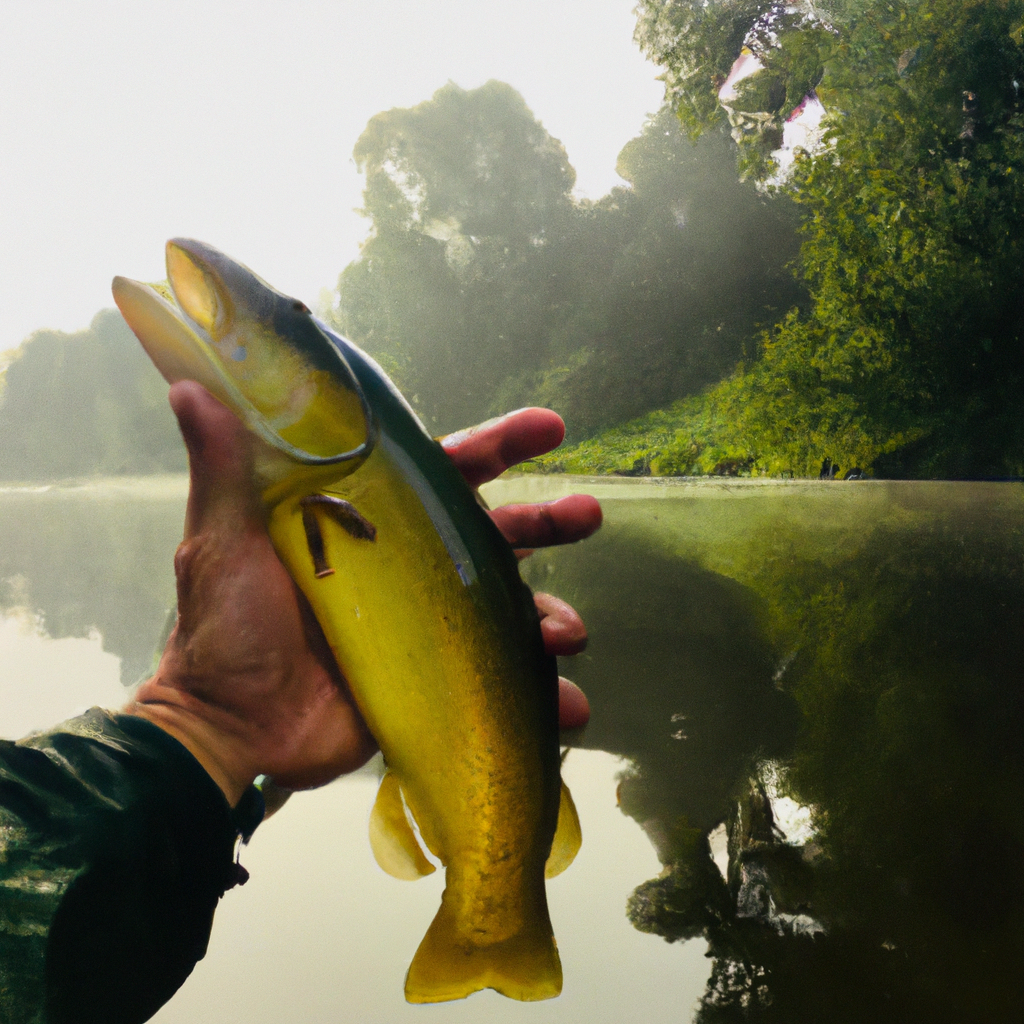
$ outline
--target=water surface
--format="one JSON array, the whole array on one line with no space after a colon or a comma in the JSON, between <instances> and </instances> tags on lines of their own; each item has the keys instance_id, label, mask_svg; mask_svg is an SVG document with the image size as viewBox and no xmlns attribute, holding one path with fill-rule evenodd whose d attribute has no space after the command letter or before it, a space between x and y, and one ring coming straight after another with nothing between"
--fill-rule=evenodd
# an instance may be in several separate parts
<instances>
[{"instance_id":1,"label":"water surface","mask_svg":"<svg viewBox=\"0 0 1024 1024\"><path fill-rule=\"evenodd\" d=\"M375 781L371 770L299 798L261 828L242 858L253 879L221 902L209 955L156 1021L529 1021L993 1021L1018 1019L1024 969L1024 753L1020 653L1024 636L1024 489L1019 484L678 482L518 476L486 488L491 504L590 491L605 504L606 527L586 544L536 554L523 565L530 583L575 602L589 622L591 645L561 668L590 694L594 716L586 731L571 737L565 772L579 807L586 840L577 862L548 888L565 974L565 994L549 1003L523 1006L485 992L458 1004L409 1008L401 998L404 971L439 901L440 878L400 883L375 868L365 834ZM92 702L112 705L148 667L174 594L171 559L183 515L183 480L0 491L1 726L8 735L43 726Z\"/></svg>"}]
</instances>

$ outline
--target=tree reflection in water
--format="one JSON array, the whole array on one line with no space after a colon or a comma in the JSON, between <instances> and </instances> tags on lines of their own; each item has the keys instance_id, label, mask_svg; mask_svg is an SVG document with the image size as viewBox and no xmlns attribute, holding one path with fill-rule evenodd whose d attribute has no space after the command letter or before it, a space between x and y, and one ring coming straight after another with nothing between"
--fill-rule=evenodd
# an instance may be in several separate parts
<instances>
[{"instance_id":1,"label":"tree reflection in water","mask_svg":"<svg viewBox=\"0 0 1024 1024\"><path fill-rule=\"evenodd\" d=\"M55 486L41 493L0 493L0 609L23 608L41 615L49 637L87 637L93 629L103 636L104 649L121 658L121 682L132 686L153 671L155 651L176 597L171 558L181 538L186 480L159 477L132 481L84 481L81 486Z\"/></svg>"},{"instance_id":2,"label":"tree reflection in water","mask_svg":"<svg viewBox=\"0 0 1024 1024\"><path fill-rule=\"evenodd\" d=\"M673 941L704 935L714 962L698 1021L999 1021L1019 1019L1024 991L1024 671L1024 572L1021 494L1011 485L900 484L802 485L739 491L679 490L679 501L608 501L604 534L570 549L536 553L523 567L530 583L575 603L589 625L591 647L563 668L591 697L593 721L572 743L628 758L618 793L621 808L645 830L665 870L629 896L626 911L635 927ZM0 504L6 540L0 559L0 603L39 611L51 636L84 635L97 626L131 682L147 667L173 588L169 559L181 530L181 492L129 504L122 495L86 489L58 495L5 494ZM726 878L713 861L709 836L728 835ZM787 799L810 810L810 828L792 829Z\"/></svg>"},{"instance_id":3,"label":"tree reflection in water","mask_svg":"<svg viewBox=\"0 0 1024 1024\"><path fill-rule=\"evenodd\" d=\"M752 535L745 552L731 552L726 575L659 551L636 533L613 529L583 548L542 554L527 571L533 586L552 589L578 606L590 628L591 647L565 669L590 695L594 719L574 745L607 750L631 759L619 788L620 805L648 834L665 870L630 895L626 910L634 926L672 941L704 935L715 964L696 1018L702 1024L730 1021L994 1021L1016 1019L1024 986L1024 749L1020 653L1024 646L1024 573L1017 532L987 530L983 518L908 530L890 524L865 532L862 544L817 552L773 524L771 537ZM787 797L811 808L812 829L790 837L775 816ZM726 879L712 859L709 837L723 822L729 838Z\"/></svg>"}]
</instances>

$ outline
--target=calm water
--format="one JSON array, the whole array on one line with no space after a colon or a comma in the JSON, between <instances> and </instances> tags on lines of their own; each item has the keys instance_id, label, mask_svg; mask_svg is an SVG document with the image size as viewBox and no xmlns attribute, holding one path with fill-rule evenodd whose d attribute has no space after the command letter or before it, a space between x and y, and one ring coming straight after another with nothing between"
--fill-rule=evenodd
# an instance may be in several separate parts
<instances>
[{"instance_id":1,"label":"calm water","mask_svg":"<svg viewBox=\"0 0 1024 1024\"><path fill-rule=\"evenodd\" d=\"M253 878L222 901L207 958L157 1022L402 1021L1018 1021L1024 976L1024 670L1024 487L1018 484L673 482L525 477L489 486L491 504L590 490L604 502L607 525L598 538L566 550L538 553L523 566L531 584L569 599L583 611L592 635L588 652L561 667L590 694L594 718L582 735L572 736L565 769L584 827L584 847L575 864L548 887L565 973L565 994L553 1002L523 1006L486 992L456 1004L409 1008L401 998L404 970L438 904L441 879L399 883L375 868L365 834L375 783L372 769L294 801L259 831L242 858ZM0 726L8 736L47 725L92 703L115 705L149 665L173 596L171 555L180 532L185 487L179 479L0 494L0 660Z\"/></svg>"}]
</instances>

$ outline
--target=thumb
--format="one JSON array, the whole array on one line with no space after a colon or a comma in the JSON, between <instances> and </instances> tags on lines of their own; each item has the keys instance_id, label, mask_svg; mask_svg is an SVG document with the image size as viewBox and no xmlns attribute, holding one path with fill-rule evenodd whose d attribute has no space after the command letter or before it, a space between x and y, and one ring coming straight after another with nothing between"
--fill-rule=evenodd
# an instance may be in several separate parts
<instances>
[{"instance_id":1,"label":"thumb","mask_svg":"<svg viewBox=\"0 0 1024 1024\"><path fill-rule=\"evenodd\" d=\"M230 519L236 528L240 522L257 514L258 502L252 483L253 454L250 435L232 412L195 381L183 380L172 384L169 394L170 405L177 418L188 453L190 481L184 533L186 540L224 518Z\"/></svg>"}]
</instances>

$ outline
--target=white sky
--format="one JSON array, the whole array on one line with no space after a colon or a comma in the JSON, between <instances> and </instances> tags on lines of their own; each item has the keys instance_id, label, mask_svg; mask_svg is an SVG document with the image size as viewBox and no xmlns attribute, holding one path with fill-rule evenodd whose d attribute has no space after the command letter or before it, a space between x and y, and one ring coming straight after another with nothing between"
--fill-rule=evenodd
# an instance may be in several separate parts
<instances>
[{"instance_id":1,"label":"white sky","mask_svg":"<svg viewBox=\"0 0 1024 1024\"><path fill-rule=\"evenodd\" d=\"M362 178L351 159L352 147L370 117L381 110L420 103L450 79L468 90L496 77L515 86L550 133L561 139L578 174L578 191L596 199L619 181L614 172L616 154L660 103L662 86L632 41L634 0L297 0L0 0L0 352L16 346L36 328L82 329L99 309L112 305L108 284L116 273L152 281L163 277L163 241L178 234L201 238L242 260L280 289L314 304L358 251L368 223L352 211L361 203Z\"/></svg>"}]
</instances>

